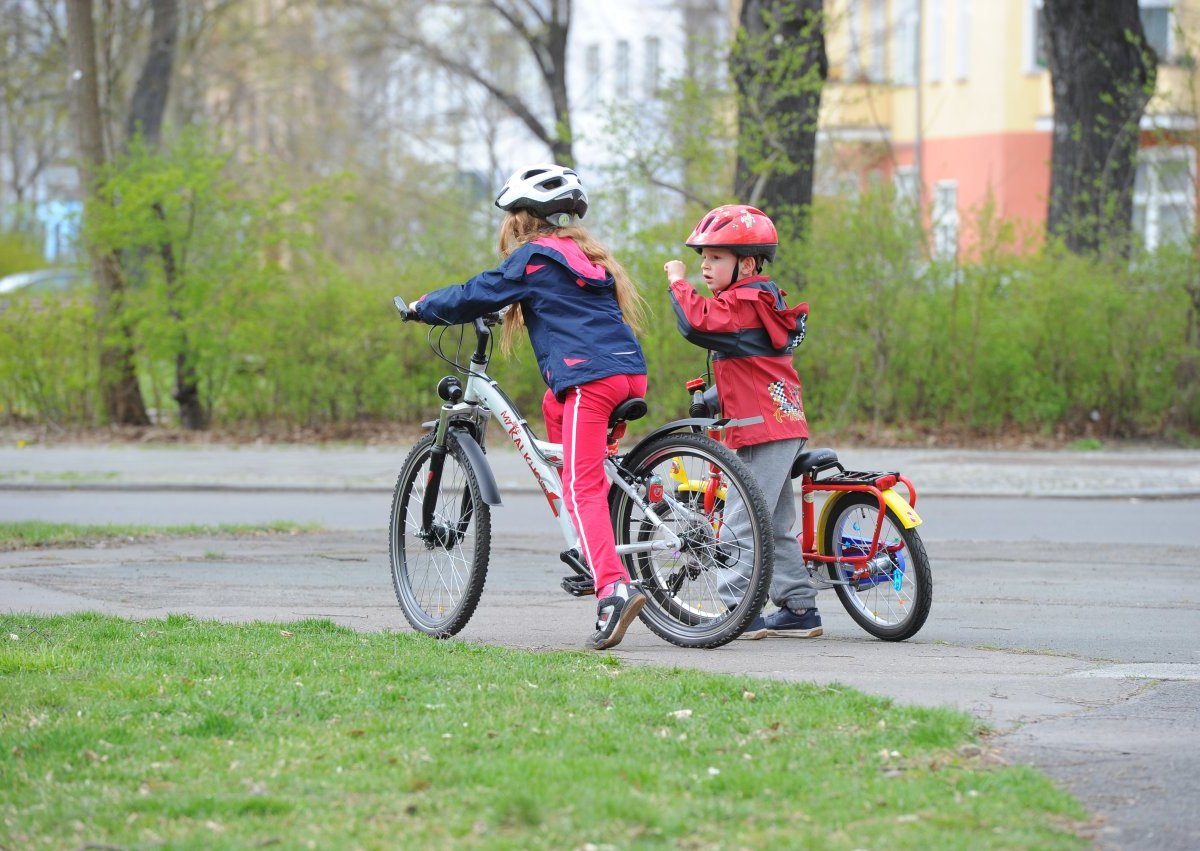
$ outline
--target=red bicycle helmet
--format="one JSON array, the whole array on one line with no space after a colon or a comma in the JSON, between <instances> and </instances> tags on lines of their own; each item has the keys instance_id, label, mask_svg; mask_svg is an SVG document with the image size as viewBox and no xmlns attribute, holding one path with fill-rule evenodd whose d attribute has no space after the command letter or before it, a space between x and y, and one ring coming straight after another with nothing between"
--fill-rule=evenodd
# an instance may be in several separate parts
<instances>
[{"instance_id":1,"label":"red bicycle helmet","mask_svg":"<svg viewBox=\"0 0 1200 851\"><path fill-rule=\"evenodd\" d=\"M695 227L684 244L700 253L704 247L727 249L740 256L764 257L769 262L774 260L778 244L778 236L774 224L766 214L756 208L745 205L723 205L707 213Z\"/></svg>"}]
</instances>

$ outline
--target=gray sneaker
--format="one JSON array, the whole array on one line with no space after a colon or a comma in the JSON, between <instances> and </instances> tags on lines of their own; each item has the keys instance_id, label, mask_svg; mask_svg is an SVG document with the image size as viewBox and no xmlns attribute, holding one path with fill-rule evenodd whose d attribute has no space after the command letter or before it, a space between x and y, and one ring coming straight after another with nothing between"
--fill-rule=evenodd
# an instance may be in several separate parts
<instances>
[{"instance_id":1,"label":"gray sneaker","mask_svg":"<svg viewBox=\"0 0 1200 851\"><path fill-rule=\"evenodd\" d=\"M626 582L617 582L611 595L600 600L597 605L597 615L596 630L587 641L587 646L592 649L601 650L615 646L621 641L629 625L646 603L646 598L641 590Z\"/></svg>"}]
</instances>

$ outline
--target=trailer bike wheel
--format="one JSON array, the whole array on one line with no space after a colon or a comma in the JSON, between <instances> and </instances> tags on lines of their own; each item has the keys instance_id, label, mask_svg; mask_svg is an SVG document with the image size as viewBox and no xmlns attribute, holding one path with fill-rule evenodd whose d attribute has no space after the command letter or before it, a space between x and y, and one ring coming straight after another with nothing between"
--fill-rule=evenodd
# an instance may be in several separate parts
<instances>
[{"instance_id":1,"label":"trailer bike wheel","mask_svg":"<svg viewBox=\"0 0 1200 851\"><path fill-rule=\"evenodd\" d=\"M615 485L610 491L610 506L617 548L629 546L638 551L622 553L623 562L631 577L648 598L639 616L649 629L667 641L683 647L716 648L737 637L761 610L769 592L774 556L770 517L763 495L745 465L732 451L703 434L685 432L666 434L632 450L620 465L632 478L645 501L636 500ZM671 545L665 527L678 538L678 546Z\"/></svg>"},{"instance_id":2,"label":"trailer bike wheel","mask_svg":"<svg viewBox=\"0 0 1200 851\"><path fill-rule=\"evenodd\" d=\"M927 554L916 528L905 528L891 509L887 508L880 530L878 555L862 566L843 563L829 563L828 573L838 597L851 618L868 633L883 640L898 641L910 638L920 630L929 615L932 599L932 572ZM880 512L878 500L870 494L852 492L835 503L823 542L823 554L841 557L866 555L869 551Z\"/></svg>"},{"instance_id":3,"label":"trailer bike wheel","mask_svg":"<svg viewBox=\"0 0 1200 851\"><path fill-rule=\"evenodd\" d=\"M478 481L452 433L447 439L447 450L431 527L422 531L422 505L429 476L434 435L428 434L416 444L403 464L393 495L389 533L389 549L393 584L399 604L411 627L435 637L446 638L459 632L467 623L479 602L486 576L490 546L490 509L483 499Z\"/></svg>"}]
</instances>

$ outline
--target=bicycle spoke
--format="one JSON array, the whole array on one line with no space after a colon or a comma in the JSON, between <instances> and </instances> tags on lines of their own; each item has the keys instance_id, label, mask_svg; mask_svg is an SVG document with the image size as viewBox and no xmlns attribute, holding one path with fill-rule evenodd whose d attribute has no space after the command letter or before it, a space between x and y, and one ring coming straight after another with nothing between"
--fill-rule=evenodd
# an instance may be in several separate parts
<instances>
[{"instance_id":1,"label":"bicycle spoke","mask_svg":"<svg viewBox=\"0 0 1200 851\"><path fill-rule=\"evenodd\" d=\"M614 506L614 530L621 542L635 541L639 544L675 539L670 548L657 548L627 556L631 574L640 581L650 600L641 617L661 637L684 646L714 647L734 638L763 603L772 559L768 544L765 504L744 467L734 453L703 435L676 432L644 447L637 457L627 460L639 481L662 482L662 500L652 506L653 517L628 495L618 496ZM756 505L758 514L739 504L749 492L754 495L745 502ZM727 504L732 494L735 505Z\"/></svg>"},{"instance_id":2,"label":"bicycle spoke","mask_svg":"<svg viewBox=\"0 0 1200 851\"><path fill-rule=\"evenodd\" d=\"M422 507L426 498L432 436L427 436L414 448L401 475L393 501L392 554L393 577L399 603L412 626L438 636L452 635L462 628L477 604L484 580L490 536L490 516L457 444L449 444L428 529L422 524Z\"/></svg>"},{"instance_id":3,"label":"bicycle spoke","mask_svg":"<svg viewBox=\"0 0 1200 851\"><path fill-rule=\"evenodd\" d=\"M836 579L835 590L847 611L858 624L875 636L887 640L902 640L916 634L928 615L932 597L932 580L927 556L916 530L904 528L890 510L885 510L879 529L879 545L876 554L868 563L851 565L842 561L831 568ZM826 551L840 559L869 555L880 513L878 501L872 494L850 494L837 505L827 534Z\"/></svg>"}]
</instances>

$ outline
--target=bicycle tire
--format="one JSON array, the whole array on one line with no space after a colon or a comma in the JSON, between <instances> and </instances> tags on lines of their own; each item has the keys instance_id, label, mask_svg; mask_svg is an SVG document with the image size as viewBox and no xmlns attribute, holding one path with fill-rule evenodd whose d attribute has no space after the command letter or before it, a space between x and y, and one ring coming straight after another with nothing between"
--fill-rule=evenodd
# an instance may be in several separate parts
<instances>
[{"instance_id":1,"label":"bicycle tire","mask_svg":"<svg viewBox=\"0 0 1200 851\"><path fill-rule=\"evenodd\" d=\"M716 648L736 638L762 609L768 595L774 560L773 536L767 503L746 465L731 450L707 436L689 432L669 433L633 449L620 464L643 489L649 477L657 476L670 494L650 509L686 543L682 549L623 554L622 558L630 576L648 597L639 617L650 630L671 644L692 648ZM610 490L610 509L617 546L650 541L659 534L637 501L615 484ZM726 488L740 495L733 503L747 508L748 530L738 540L720 537L737 518L726 517L726 500L713 497L704 503L703 483L710 481L714 466L720 472ZM745 585L739 592L728 579ZM678 465L678 471L672 476L672 465ZM746 526L746 519L734 525Z\"/></svg>"},{"instance_id":2,"label":"bicycle tire","mask_svg":"<svg viewBox=\"0 0 1200 851\"><path fill-rule=\"evenodd\" d=\"M888 565L871 567L870 574L854 581L854 570L849 566L829 562L827 571L840 602L854 621L873 637L888 641L903 641L915 635L923 626L930 613L933 587L931 566L921 538L915 528L906 528L888 506L880 532L880 544L887 547ZM879 516L879 502L872 494L850 492L832 507L831 521L825 531L822 554L836 556L866 554Z\"/></svg>"},{"instance_id":3,"label":"bicycle tire","mask_svg":"<svg viewBox=\"0 0 1200 851\"><path fill-rule=\"evenodd\" d=\"M424 495L434 437L432 433L422 438L412 449L402 466L393 495L389 531L389 553L394 590L405 618L414 629L441 639L455 635L467 624L478 604L486 578L490 548L490 507L484 502L477 478L452 432L447 437L447 452L434 516L442 531L440 542L420 538L422 500Z\"/></svg>"}]
</instances>

